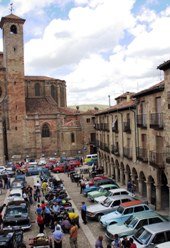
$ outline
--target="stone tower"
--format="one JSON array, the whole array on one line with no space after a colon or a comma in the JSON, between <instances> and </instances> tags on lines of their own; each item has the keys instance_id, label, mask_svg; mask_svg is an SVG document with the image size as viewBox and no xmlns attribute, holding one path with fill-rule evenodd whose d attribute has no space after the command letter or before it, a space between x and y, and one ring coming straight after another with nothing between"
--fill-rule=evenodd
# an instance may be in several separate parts
<instances>
[{"instance_id":1,"label":"stone tower","mask_svg":"<svg viewBox=\"0 0 170 248\"><path fill-rule=\"evenodd\" d=\"M0 26L3 32L3 64L6 70L6 87L7 93L6 100L7 98L6 114L5 112L6 120L6 127L7 133L6 137L7 141L7 152L10 157L14 155L21 156L19 155L24 154L24 150L25 138L24 132L26 112L25 101L25 92L24 69L24 55L23 32L23 25L25 20L18 17L12 14L1 18Z\"/></svg>"}]
</instances>

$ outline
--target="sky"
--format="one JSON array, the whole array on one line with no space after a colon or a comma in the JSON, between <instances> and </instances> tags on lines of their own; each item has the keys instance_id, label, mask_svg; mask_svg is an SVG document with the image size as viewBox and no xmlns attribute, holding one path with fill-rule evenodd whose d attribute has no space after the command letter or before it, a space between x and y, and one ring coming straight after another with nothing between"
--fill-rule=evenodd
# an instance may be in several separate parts
<instances>
[{"instance_id":1,"label":"sky","mask_svg":"<svg viewBox=\"0 0 170 248\"><path fill-rule=\"evenodd\" d=\"M137 92L153 85L163 80L163 73L157 69L157 66L165 61L170 59L170 0L66 0L15 0L11 1L7 0L0 0L0 17L10 14L10 3L13 2L13 14L25 19L24 30L24 43L25 75L43 75L65 80L67 84L67 99L68 105L95 104L102 104L109 105L109 98L111 105L115 104L114 98L127 91L133 92ZM0 34L0 51L3 51L2 40L2 31Z\"/></svg>"}]
</instances>

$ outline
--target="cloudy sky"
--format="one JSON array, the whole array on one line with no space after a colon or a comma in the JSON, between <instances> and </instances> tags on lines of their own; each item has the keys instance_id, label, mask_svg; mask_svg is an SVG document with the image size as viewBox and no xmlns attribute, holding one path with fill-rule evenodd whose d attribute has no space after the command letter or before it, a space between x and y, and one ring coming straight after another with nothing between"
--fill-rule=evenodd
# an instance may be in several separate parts
<instances>
[{"instance_id":1,"label":"cloudy sky","mask_svg":"<svg viewBox=\"0 0 170 248\"><path fill-rule=\"evenodd\" d=\"M13 0L14 14L26 19L24 27L25 57L25 75L44 75L66 80L67 84L67 91L68 105L77 104L108 104L110 96L112 106L114 103L114 98L124 92L129 91L136 92L157 83L163 79L163 73L156 69L159 64L170 59L170 0L59 0ZM0 16L8 15L11 1L5 0L0 0ZM0 39L0 51L2 51L2 33Z\"/></svg>"}]
</instances>

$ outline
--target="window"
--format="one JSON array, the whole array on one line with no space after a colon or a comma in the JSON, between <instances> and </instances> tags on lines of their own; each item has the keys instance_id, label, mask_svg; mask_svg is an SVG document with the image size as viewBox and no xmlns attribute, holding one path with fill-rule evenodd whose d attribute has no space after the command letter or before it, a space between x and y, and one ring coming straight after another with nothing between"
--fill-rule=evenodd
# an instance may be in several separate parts
<instances>
[{"instance_id":1,"label":"window","mask_svg":"<svg viewBox=\"0 0 170 248\"><path fill-rule=\"evenodd\" d=\"M112 207L117 206L121 205L120 204L120 200L117 200L112 203Z\"/></svg>"},{"instance_id":2,"label":"window","mask_svg":"<svg viewBox=\"0 0 170 248\"><path fill-rule=\"evenodd\" d=\"M148 225L148 220L147 219L143 219L142 221L141 219L135 228L136 229L138 229L144 226L144 225Z\"/></svg>"},{"instance_id":3,"label":"window","mask_svg":"<svg viewBox=\"0 0 170 248\"><path fill-rule=\"evenodd\" d=\"M137 206L136 208L135 206L134 212L137 212L144 211L144 207L142 206Z\"/></svg>"},{"instance_id":4,"label":"window","mask_svg":"<svg viewBox=\"0 0 170 248\"><path fill-rule=\"evenodd\" d=\"M75 137L74 133L71 133L71 143L75 143Z\"/></svg>"},{"instance_id":5,"label":"window","mask_svg":"<svg viewBox=\"0 0 170 248\"><path fill-rule=\"evenodd\" d=\"M86 121L88 123L90 123L90 118L87 118Z\"/></svg>"},{"instance_id":6,"label":"window","mask_svg":"<svg viewBox=\"0 0 170 248\"><path fill-rule=\"evenodd\" d=\"M164 243L166 241L165 236L163 231L162 233L160 233L156 234L152 242L153 244L157 244Z\"/></svg>"},{"instance_id":7,"label":"window","mask_svg":"<svg viewBox=\"0 0 170 248\"><path fill-rule=\"evenodd\" d=\"M156 217L149 219L149 224L153 224L161 222L163 222L160 218Z\"/></svg>"},{"instance_id":8,"label":"window","mask_svg":"<svg viewBox=\"0 0 170 248\"><path fill-rule=\"evenodd\" d=\"M56 100L56 89L54 85L51 85L51 95L54 100Z\"/></svg>"},{"instance_id":9,"label":"window","mask_svg":"<svg viewBox=\"0 0 170 248\"><path fill-rule=\"evenodd\" d=\"M16 25L12 25L10 28L10 33L13 34L17 34L17 29Z\"/></svg>"},{"instance_id":10,"label":"window","mask_svg":"<svg viewBox=\"0 0 170 248\"><path fill-rule=\"evenodd\" d=\"M122 190L121 195L128 195L129 193L125 191L123 191Z\"/></svg>"},{"instance_id":11,"label":"window","mask_svg":"<svg viewBox=\"0 0 170 248\"><path fill-rule=\"evenodd\" d=\"M37 83L35 85L35 96L40 96L40 85L41 84Z\"/></svg>"},{"instance_id":12,"label":"window","mask_svg":"<svg viewBox=\"0 0 170 248\"><path fill-rule=\"evenodd\" d=\"M128 214L133 213L133 208L129 208L124 211L124 215Z\"/></svg>"},{"instance_id":13,"label":"window","mask_svg":"<svg viewBox=\"0 0 170 248\"><path fill-rule=\"evenodd\" d=\"M44 124L42 128L42 137L50 137L50 132L49 125L48 124Z\"/></svg>"}]
</instances>

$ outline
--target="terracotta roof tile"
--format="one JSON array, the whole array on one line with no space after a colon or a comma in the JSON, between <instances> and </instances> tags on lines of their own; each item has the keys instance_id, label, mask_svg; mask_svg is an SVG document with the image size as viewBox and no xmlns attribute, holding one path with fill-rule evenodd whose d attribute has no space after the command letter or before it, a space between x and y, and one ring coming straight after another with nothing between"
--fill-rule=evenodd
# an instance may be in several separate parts
<instances>
[{"instance_id":1,"label":"terracotta roof tile","mask_svg":"<svg viewBox=\"0 0 170 248\"><path fill-rule=\"evenodd\" d=\"M120 103L110 107L111 108L108 108L97 113L96 114L96 115L101 114L112 112L119 110L121 110L129 108L133 108L135 105L135 100L131 99L132 100L126 101L127 100L120 102Z\"/></svg>"},{"instance_id":2,"label":"terracotta roof tile","mask_svg":"<svg viewBox=\"0 0 170 248\"><path fill-rule=\"evenodd\" d=\"M66 82L63 80L62 80L50 77L46 76L25 76L25 80L37 81L48 80L58 80L62 82Z\"/></svg>"},{"instance_id":3,"label":"terracotta roof tile","mask_svg":"<svg viewBox=\"0 0 170 248\"><path fill-rule=\"evenodd\" d=\"M138 92L135 94L134 93L134 97L136 97L149 94L153 92L154 91L159 91L164 89L164 81L162 81L148 88Z\"/></svg>"},{"instance_id":4,"label":"terracotta roof tile","mask_svg":"<svg viewBox=\"0 0 170 248\"><path fill-rule=\"evenodd\" d=\"M121 95L115 98L115 100L119 99L120 98L126 98L128 94L129 95L132 97L135 93L133 92L126 92Z\"/></svg>"},{"instance_id":5,"label":"terracotta roof tile","mask_svg":"<svg viewBox=\"0 0 170 248\"><path fill-rule=\"evenodd\" d=\"M26 110L27 114L36 114L34 113L43 114L54 114L59 113L59 111L57 107L57 104L51 103L52 102L48 100L50 99L46 97L47 98L27 98L26 101Z\"/></svg>"},{"instance_id":6,"label":"terracotta roof tile","mask_svg":"<svg viewBox=\"0 0 170 248\"><path fill-rule=\"evenodd\" d=\"M59 109L58 107L59 111L65 114L70 115L75 115L77 112L78 111L72 108L66 107L59 107Z\"/></svg>"}]
</instances>

